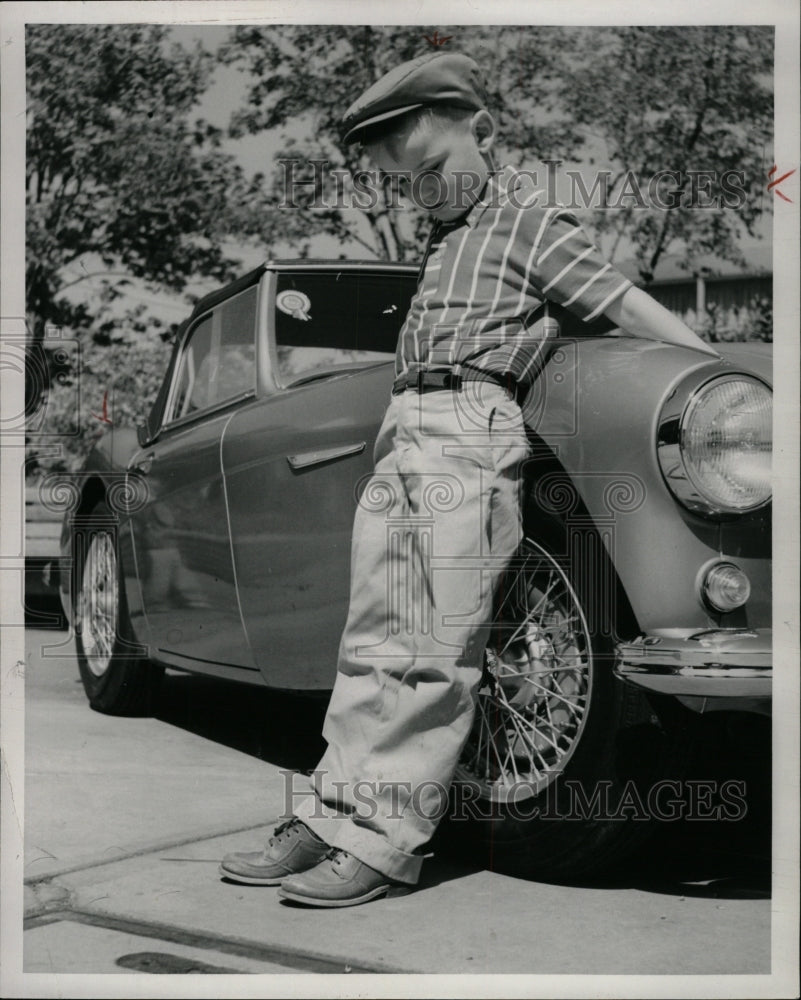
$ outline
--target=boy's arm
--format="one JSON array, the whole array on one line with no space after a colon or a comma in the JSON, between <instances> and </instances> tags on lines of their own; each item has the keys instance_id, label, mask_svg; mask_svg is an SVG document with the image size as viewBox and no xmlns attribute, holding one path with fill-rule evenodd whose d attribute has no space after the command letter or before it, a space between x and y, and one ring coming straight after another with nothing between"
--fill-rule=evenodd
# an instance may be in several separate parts
<instances>
[{"instance_id":1,"label":"boy's arm","mask_svg":"<svg viewBox=\"0 0 801 1000\"><path fill-rule=\"evenodd\" d=\"M674 344L696 350L717 358L721 357L713 347L703 341L672 313L641 289L631 286L605 310L605 315L618 326L635 336Z\"/></svg>"}]
</instances>

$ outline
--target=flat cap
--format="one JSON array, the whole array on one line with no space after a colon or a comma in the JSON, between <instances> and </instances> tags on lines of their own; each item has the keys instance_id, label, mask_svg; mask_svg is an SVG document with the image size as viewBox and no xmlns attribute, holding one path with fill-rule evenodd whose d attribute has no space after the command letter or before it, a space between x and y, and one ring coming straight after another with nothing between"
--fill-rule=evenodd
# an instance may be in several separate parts
<instances>
[{"instance_id":1,"label":"flat cap","mask_svg":"<svg viewBox=\"0 0 801 1000\"><path fill-rule=\"evenodd\" d=\"M363 130L369 126L426 105L441 103L479 110L486 106L481 72L474 60L463 54L454 52L442 53L429 53L401 64L383 76L347 109L342 120L345 143L356 141Z\"/></svg>"}]
</instances>

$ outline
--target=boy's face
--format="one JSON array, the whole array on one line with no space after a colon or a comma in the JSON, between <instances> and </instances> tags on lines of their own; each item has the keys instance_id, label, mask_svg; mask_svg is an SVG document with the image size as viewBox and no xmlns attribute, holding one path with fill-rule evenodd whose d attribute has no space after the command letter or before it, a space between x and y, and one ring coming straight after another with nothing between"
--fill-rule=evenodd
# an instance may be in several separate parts
<instances>
[{"instance_id":1,"label":"boy's face","mask_svg":"<svg viewBox=\"0 0 801 1000\"><path fill-rule=\"evenodd\" d=\"M388 174L397 172L402 193L440 221L451 221L463 215L477 199L489 175L488 158L493 136L492 120L486 112L478 112L470 118L454 122L425 116L410 126L401 127L389 137L368 147L368 154L381 171ZM482 116L489 121L489 135L486 128Z\"/></svg>"}]
</instances>

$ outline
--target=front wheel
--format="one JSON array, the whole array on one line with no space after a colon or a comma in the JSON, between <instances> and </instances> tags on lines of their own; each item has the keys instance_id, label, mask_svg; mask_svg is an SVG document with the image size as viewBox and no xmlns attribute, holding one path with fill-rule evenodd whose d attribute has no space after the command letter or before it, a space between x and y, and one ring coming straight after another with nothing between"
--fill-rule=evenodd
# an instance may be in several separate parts
<instances>
[{"instance_id":1,"label":"front wheel","mask_svg":"<svg viewBox=\"0 0 801 1000\"><path fill-rule=\"evenodd\" d=\"M617 680L612 674L613 646L609 628L601 627L580 582L546 544L526 537L518 557L502 581L472 728L457 768L446 837L475 857L478 848L487 867L518 874L538 875L553 879L572 877L605 867L631 849L649 828L649 792L663 774L677 775L677 731L665 728L642 694Z\"/></svg>"},{"instance_id":2,"label":"front wheel","mask_svg":"<svg viewBox=\"0 0 801 1000\"><path fill-rule=\"evenodd\" d=\"M151 663L132 639L119 558L117 521L105 503L101 502L92 509L87 532L80 534L81 544L76 546L77 577L75 581L73 606L76 648L81 679L91 707L106 714L141 715L151 712L163 671L162 667Z\"/></svg>"}]
</instances>

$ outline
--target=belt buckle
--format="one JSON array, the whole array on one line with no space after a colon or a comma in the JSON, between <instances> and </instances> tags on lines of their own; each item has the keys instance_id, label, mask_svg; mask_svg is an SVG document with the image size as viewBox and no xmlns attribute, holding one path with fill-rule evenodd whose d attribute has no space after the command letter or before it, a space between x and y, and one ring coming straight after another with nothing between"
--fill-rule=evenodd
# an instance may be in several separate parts
<instances>
[{"instance_id":1,"label":"belt buckle","mask_svg":"<svg viewBox=\"0 0 801 1000\"><path fill-rule=\"evenodd\" d=\"M438 370L434 369L429 372L429 387L436 389L447 389L454 390L458 388L457 376L450 370Z\"/></svg>"}]
</instances>

